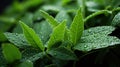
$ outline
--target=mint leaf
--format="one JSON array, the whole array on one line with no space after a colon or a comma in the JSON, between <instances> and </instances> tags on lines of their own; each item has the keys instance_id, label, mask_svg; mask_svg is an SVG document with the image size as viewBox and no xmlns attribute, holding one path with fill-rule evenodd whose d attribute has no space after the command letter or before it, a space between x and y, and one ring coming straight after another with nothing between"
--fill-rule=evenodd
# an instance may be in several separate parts
<instances>
[{"instance_id":1,"label":"mint leaf","mask_svg":"<svg viewBox=\"0 0 120 67\"><path fill-rule=\"evenodd\" d=\"M14 67L33 67L33 63L31 61L27 60L21 63Z\"/></svg>"},{"instance_id":2,"label":"mint leaf","mask_svg":"<svg viewBox=\"0 0 120 67\"><path fill-rule=\"evenodd\" d=\"M39 52L39 50L34 48L26 48L26 49L22 51L22 55L23 55L22 61L29 60L33 62L34 62L39 59L42 58L44 58L42 57L46 54L43 52Z\"/></svg>"},{"instance_id":3,"label":"mint leaf","mask_svg":"<svg viewBox=\"0 0 120 67\"><path fill-rule=\"evenodd\" d=\"M21 19L22 22L26 22L24 23L31 27L33 26L33 14L29 13L26 13ZM15 33L22 33L22 30L19 24L17 24L13 31ZM26 19L27 19L27 20L26 21Z\"/></svg>"},{"instance_id":4,"label":"mint leaf","mask_svg":"<svg viewBox=\"0 0 120 67\"><path fill-rule=\"evenodd\" d=\"M29 46L30 46L30 45L25 38L23 34L11 33L8 32L4 33L7 39L16 46L20 48L25 48Z\"/></svg>"},{"instance_id":5,"label":"mint leaf","mask_svg":"<svg viewBox=\"0 0 120 67\"><path fill-rule=\"evenodd\" d=\"M54 46L56 45L56 43L64 41L64 37L66 25L66 21L64 21L61 23L53 29L53 31L47 44L48 44L47 47L49 49Z\"/></svg>"},{"instance_id":6,"label":"mint leaf","mask_svg":"<svg viewBox=\"0 0 120 67\"><path fill-rule=\"evenodd\" d=\"M34 29L39 36L40 36L43 43L44 44L47 42L50 37L50 35L52 31L52 29L48 22L44 21L39 22L41 23L35 23L34 25Z\"/></svg>"},{"instance_id":7,"label":"mint leaf","mask_svg":"<svg viewBox=\"0 0 120 67\"><path fill-rule=\"evenodd\" d=\"M7 39L4 34L4 33L0 31L0 42L3 42L7 40Z\"/></svg>"},{"instance_id":8,"label":"mint leaf","mask_svg":"<svg viewBox=\"0 0 120 67\"><path fill-rule=\"evenodd\" d=\"M95 27L85 30L84 31L82 37L88 36L96 34L107 35L111 33L112 33L113 30L115 30L115 28L111 26L97 26L99 27Z\"/></svg>"},{"instance_id":9,"label":"mint leaf","mask_svg":"<svg viewBox=\"0 0 120 67\"><path fill-rule=\"evenodd\" d=\"M62 5L66 5L72 1L70 0L62 0Z\"/></svg>"},{"instance_id":10,"label":"mint leaf","mask_svg":"<svg viewBox=\"0 0 120 67\"><path fill-rule=\"evenodd\" d=\"M39 47L42 51L44 51L44 47L42 42L38 35L37 35L33 29L28 27L27 25L22 22L20 22L21 26L23 30L23 32L27 40L31 45L31 46L35 47Z\"/></svg>"},{"instance_id":11,"label":"mint leaf","mask_svg":"<svg viewBox=\"0 0 120 67\"><path fill-rule=\"evenodd\" d=\"M70 33L71 35L70 34L71 40L71 42L75 45L81 37L84 29L84 24L81 10L79 9L77 12L76 16L75 16L73 21L70 27Z\"/></svg>"},{"instance_id":12,"label":"mint leaf","mask_svg":"<svg viewBox=\"0 0 120 67\"><path fill-rule=\"evenodd\" d=\"M62 47L58 47L60 48L50 49L52 50L48 51L48 55L49 54L56 58L63 60L76 60L77 58L75 54L70 50L67 50L69 49Z\"/></svg>"},{"instance_id":13,"label":"mint leaf","mask_svg":"<svg viewBox=\"0 0 120 67\"><path fill-rule=\"evenodd\" d=\"M117 38L112 36L108 36L108 34L109 34L115 29L113 27L109 26L100 26L102 27L97 27L91 28L87 30L85 30L83 34L86 34L82 36L79 43L74 47L74 49L82 51L89 51L95 49L106 48L104 47L112 46L116 44L120 44L120 40Z\"/></svg>"},{"instance_id":14,"label":"mint leaf","mask_svg":"<svg viewBox=\"0 0 120 67\"><path fill-rule=\"evenodd\" d=\"M58 22L51 16L46 12L41 10L40 11L41 15L48 21L53 28L57 26L58 24Z\"/></svg>"},{"instance_id":15,"label":"mint leaf","mask_svg":"<svg viewBox=\"0 0 120 67\"><path fill-rule=\"evenodd\" d=\"M72 21L72 19L67 12L63 10L64 11L61 11L57 14L55 18L58 22L62 22L63 20L67 20L67 24L66 24L69 28Z\"/></svg>"},{"instance_id":16,"label":"mint leaf","mask_svg":"<svg viewBox=\"0 0 120 67\"><path fill-rule=\"evenodd\" d=\"M46 5L42 6L42 9L46 11L59 12L62 8L59 6L49 5ZM52 2L53 2L53 1L52 0Z\"/></svg>"},{"instance_id":17,"label":"mint leaf","mask_svg":"<svg viewBox=\"0 0 120 67\"><path fill-rule=\"evenodd\" d=\"M117 26L120 27L120 12L116 15L115 16L112 21L111 25L113 26Z\"/></svg>"},{"instance_id":18,"label":"mint leaf","mask_svg":"<svg viewBox=\"0 0 120 67\"><path fill-rule=\"evenodd\" d=\"M9 43L6 43L2 44L2 46L3 54L5 58L7 61L7 62L12 63L17 60L20 60L22 57L20 52L19 49L12 44Z\"/></svg>"}]
</instances>

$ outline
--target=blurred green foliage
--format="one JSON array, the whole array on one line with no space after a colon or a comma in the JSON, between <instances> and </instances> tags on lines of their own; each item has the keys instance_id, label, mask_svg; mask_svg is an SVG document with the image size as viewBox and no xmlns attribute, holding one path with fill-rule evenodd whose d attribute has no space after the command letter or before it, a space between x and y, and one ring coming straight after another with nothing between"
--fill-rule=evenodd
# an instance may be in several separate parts
<instances>
[{"instance_id":1,"label":"blurred green foliage","mask_svg":"<svg viewBox=\"0 0 120 67\"><path fill-rule=\"evenodd\" d=\"M11 65L15 65L15 67L20 67L24 66L27 67L27 65L31 67L35 66L36 67L77 67L77 65L82 66L82 63L84 66L84 63L89 64L105 64L105 66L110 67L120 67L120 53L119 48L120 50L119 42L120 34L120 24L119 20L120 16L120 1L118 0L13 0L11 4L6 8L0 16L0 63L0 67L7 67L6 64ZM27 41L27 37L25 40L25 36L22 33L22 29L20 26L19 21L23 21L26 24L36 32L37 33L33 35L38 35L38 38L41 38L41 40L45 46L45 51L47 48L47 43L46 43L50 38L50 36L52 36L54 41L54 36L51 35L52 32L56 32L56 29L53 30L54 27L59 26L58 24L52 27L51 26L50 22L60 22L64 21L62 20L66 20L66 27L65 27L63 32L60 33L65 33L64 37L65 36L67 37L69 33L69 28L75 15L76 15L76 11L80 8L81 8L82 16L83 16L84 26L83 26L85 31L84 31L80 41L79 40L75 47L74 45L73 48L68 46L66 48L66 45L71 45L67 39L64 43L58 42L51 45L57 45L54 47L56 47L60 45L63 46L56 49L57 48L55 48L47 52L41 52L37 49L30 46ZM2 53L2 49L1 44L3 44L4 43L11 43L15 45L17 50L18 47L23 57L17 62L13 62L13 64L9 64L6 62ZM60 36L58 32L58 34L54 33L56 36ZM43 10L43 15L42 15L40 10ZM64 38L63 37L62 35L60 41ZM48 13L44 13L45 10ZM27 36L30 32L25 35ZM1 60L2 61L4 62L2 64ZM31 35L30 35L30 36L34 37ZM46 20L47 17L47 22ZM96 28L91 28L94 27ZM74 31L73 34L74 36ZM31 40L34 41L36 40Z\"/></svg>"}]
</instances>

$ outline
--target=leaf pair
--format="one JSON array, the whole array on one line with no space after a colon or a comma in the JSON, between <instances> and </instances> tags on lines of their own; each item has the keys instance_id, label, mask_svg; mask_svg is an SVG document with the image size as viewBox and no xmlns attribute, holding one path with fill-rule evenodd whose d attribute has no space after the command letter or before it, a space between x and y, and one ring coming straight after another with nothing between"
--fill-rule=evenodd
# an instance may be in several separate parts
<instances>
[{"instance_id":1,"label":"leaf pair","mask_svg":"<svg viewBox=\"0 0 120 67\"><path fill-rule=\"evenodd\" d=\"M66 37L65 37L65 33L67 33L66 35L68 35L67 38L74 44L76 44L80 38L84 29L84 25L82 16L81 11L80 9L79 9L70 27L70 30L66 28L66 21L62 21L62 23L58 23L54 18L47 13L43 11L40 11L44 18L46 18L49 22L53 29L53 31L51 35L49 41L48 39L47 46L48 50L57 45L56 44L56 43L61 42L63 42ZM25 37L31 46L35 47L39 47L42 51L44 51L44 47L45 48L40 38L39 37L32 28L30 28L25 24L22 22L20 22L21 26L22 26L23 32L25 36ZM68 51L68 53L72 53L70 52Z\"/></svg>"},{"instance_id":2,"label":"leaf pair","mask_svg":"<svg viewBox=\"0 0 120 67\"><path fill-rule=\"evenodd\" d=\"M80 8L77 12L75 17L71 25L70 24L70 29L67 29L66 24L66 20L65 22L63 19L61 23L57 22L60 21L62 20L60 20L59 19L57 16L58 20L58 21L56 21L56 19L55 19L47 13L41 10L41 12L40 10L42 16L47 20L52 27L53 29L53 31L50 37L50 38L47 43L48 53L54 57L57 58L64 60L76 60L76 58L75 54L71 51L65 48L60 47L55 49L56 48L51 49L51 48L56 46L60 42L67 41L64 39L67 39L75 45L79 40L82 35L82 33L84 29L84 24L83 19Z\"/></svg>"},{"instance_id":3,"label":"leaf pair","mask_svg":"<svg viewBox=\"0 0 120 67\"><path fill-rule=\"evenodd\" d=\"M64 39L64 34L66 27L66 22L64 21L61 23L53 29L53 33L52 33L50 38L48 42L47 49L48 47L48 50L54 46L55 46L55 43L61 41L65 40ZM64 61L65 60L76 60L76 58L75 54L71 51L67 49L63 48L58 48L59 49L54 49L56 50L52 49L49 51L48 52L49 54L57 58L62 59L65 57ZM54 51L57 55L57 56L54 55ZM65 53L62 52L66 51L65 52ZM61 56L59 56L60 53ZM62 49L63 51L60 50Z\"/></svg>"},{"instance_id":4,"label":"leaf pair","mask_svg":"<svg viewBox=\"0 0 120 67\"><path fill-rule=\"evenodd\" d=\"M70 42L72 42L75 45L78 41L82 35L82 33L84 29L84 22L83 22L82 12L81 12L81 9L78 10L75 17L74 17L74 19L71 25L70 25L70 30L66 28L66 30L65 31L61 31L61 34L64 34L66 32L66 33L69 33L67 34L68 36L63 38L68 38L70 40ZM47 19L51 26L54 28L58 25L59 22L56 21L53 17L48 14L49 14L41 10L40 12L41 12L41 15L46 19ZM63 29L64 30L65 28L64 24L63 26L61 26L61 29L60 29L57 31L57 28L56 31L57 31L56 33L54 33L55 34L57 33L57 35L60 35L59 33L57 33L57 32ZM55 38L53 38L54 37L53 35L51 36L52 38L50 40L57 39L58 38L59 40L60 36L56 36ZM59 24L59 25L61 24L62 25L62 23ZM53 33L55 30L53 30ZM62 39L61 39L62 42ZM62 28L62 27L64 27ZM56 38L56 37L58 37ZM63 40L65 40L63 39ZM59 19L58 19L59 20ZM64 29L63 28L64 28ZM61 35L62 36L62 35ZM48 42L49 42L49 41Z\"/></svg>"}]
</instances>

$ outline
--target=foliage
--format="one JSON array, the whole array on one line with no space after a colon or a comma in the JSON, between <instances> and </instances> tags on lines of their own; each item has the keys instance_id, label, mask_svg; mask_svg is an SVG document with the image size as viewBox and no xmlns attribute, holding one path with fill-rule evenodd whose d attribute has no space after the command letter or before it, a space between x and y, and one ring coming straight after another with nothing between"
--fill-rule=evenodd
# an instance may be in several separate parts
<instances>
[{"instance_id":1,"label":"foliage","mask_svg":"<svg viewBox=\"0 0 120 67\"><path fill-rule=\"evenodd\" d=\"M14 0L11 6L7 7L4 11L2 15L0 15L0 27L1 25L0 34L0 67L75 67L86 64L91 64L93 65L100 64L104 66L111 67L120 67L120 60L119 62L120 50L119 52L120 46L119 47L120 41L120 33L119 35L120 25L120 6L119 8L120 2L117 0L51 0L53 1L47 0L21 0L23 1Z\"/></svg>"}]
</instances>

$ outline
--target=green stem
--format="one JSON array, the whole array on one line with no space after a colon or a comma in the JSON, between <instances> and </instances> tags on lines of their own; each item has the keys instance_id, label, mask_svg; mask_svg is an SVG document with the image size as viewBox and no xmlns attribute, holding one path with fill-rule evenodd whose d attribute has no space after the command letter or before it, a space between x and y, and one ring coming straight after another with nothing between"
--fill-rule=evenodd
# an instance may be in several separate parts
<instances>
[{"instance_id":1,"label":"green stem","mask_svg":"<svg viewBox=\"0 0 120 67\"><path fill-rule=\"evenodd\" d=\"M84 19L85 24L89 19L90 19L98 15L103 14L111 14L112 12L113 11L105 10L100 10L102 11L98 11L90 15Z\"/></svg>"},{"instance_id":2,"label":"green stem","mask_svg":"<svg viewBox=\"0 0 120 67\"><path fill-rule=\"evenodd\" d=\"M120 7L113 9L112 12L119 11L120 11Z\"/></svg>"}]
</instances>

